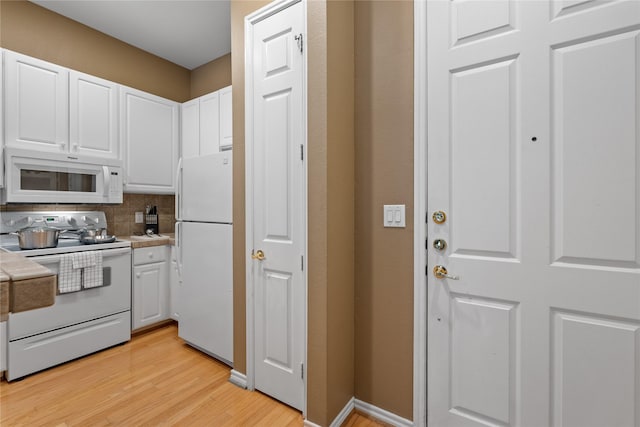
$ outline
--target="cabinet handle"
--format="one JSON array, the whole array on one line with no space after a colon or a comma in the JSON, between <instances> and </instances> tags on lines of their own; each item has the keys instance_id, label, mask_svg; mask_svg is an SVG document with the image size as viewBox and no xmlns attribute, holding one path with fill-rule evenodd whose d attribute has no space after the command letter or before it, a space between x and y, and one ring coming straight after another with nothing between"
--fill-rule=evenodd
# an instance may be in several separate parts
<instances>
[{"instance_id":1,"label":"cabinet handle","mask_svg":"<svg viewBox=\"0 0 640 427\"><path fill-rule=\"evenodd\" d=\"M136 278L140 278L141 277L141 273L136 273Z\"/></svg>"},{"instance_id":2,"label":"cabinet handle","mask_svg":"<svg viewBox=\"0 0 640 427\"><path fill-rule=\"evenodd\" d=\"M154 254L153 253L149 253L148 256L149 258L153 258Z\"/></svg>"}]
</instances>

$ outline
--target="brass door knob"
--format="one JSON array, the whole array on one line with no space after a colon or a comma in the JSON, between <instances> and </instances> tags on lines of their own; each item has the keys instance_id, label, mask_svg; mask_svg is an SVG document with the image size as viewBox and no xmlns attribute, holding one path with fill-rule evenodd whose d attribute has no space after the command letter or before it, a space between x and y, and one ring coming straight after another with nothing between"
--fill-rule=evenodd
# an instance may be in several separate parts
<instances>
[{"instance_id":1,"label":"brass door knob","mask_svg":"<svg viewBox=\"0 0 640 427\"><path fill-rule=\"evenodd\" d=\"M261 261L265 259L266 258L264 253L262 250L258 250L256 253L251 255L252 259L255 259Z\"/></svg>"},{"instance_id":2,"label":"brass door knob","mask_svg":"<svg viewBox=\"0 0 640 427\"><path fill-rule=\"evenodd\" d=\"M459 276L449 274L447 270L444 266L440 265L436 265L433 270L434 276L439 279L447 278L450 279L455 280L459 280Z\"/></svg>"}]
</instances>

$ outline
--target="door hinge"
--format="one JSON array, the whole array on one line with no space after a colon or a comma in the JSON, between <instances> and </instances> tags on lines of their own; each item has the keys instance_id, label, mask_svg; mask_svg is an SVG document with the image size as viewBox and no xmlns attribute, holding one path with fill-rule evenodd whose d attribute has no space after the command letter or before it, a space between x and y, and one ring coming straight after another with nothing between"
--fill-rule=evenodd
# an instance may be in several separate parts
<instances>
[{"instance_id":1,"label":"door hinge","mask_svg":"<svg viewBox=\"0 0 640 427\"><path fill-rule=\"evenodd\" d=\"M304 256L301 256L301 270L304 271Z\"/></svg>"},{"instance_id":2,"label":"door hinge","mask_svg":"<svg viewBox=\"0 0 640 427\"><path fill-rule=\"evenodd\" d=\"M303 53L303 37L302 33L299 34L293 37L297 42L300 53Z\"/></svg>"},{"instance_id":3,"label":"door hinge","mask_svg":"<svg viewBox=\"0 0 640 427\"><path fill-rule=\"evenodd\" d=\"M301 363L301 379L305 380L304 379L304 363Z\"/></svg>"},{"instance_id":4,"label":"door hinge","mask_svg":"<svg viewBox=\"0 0 640 427\"><path fill-rule=\"evenodd\" d=\"M304 145L302 144L300 144L300 151L301 161L305 160L304 159Z\"/></svg>"}]
</instances>

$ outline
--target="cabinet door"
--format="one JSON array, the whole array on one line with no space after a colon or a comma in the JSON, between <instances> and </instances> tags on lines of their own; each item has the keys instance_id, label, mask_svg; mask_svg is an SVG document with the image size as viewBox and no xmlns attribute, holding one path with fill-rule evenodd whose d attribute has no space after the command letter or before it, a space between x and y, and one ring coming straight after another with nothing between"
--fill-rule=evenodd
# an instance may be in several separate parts
<instances>
[{"instance_id":1,"label":"cabinet door","mask_svg":"<svg viewBox=\"0 0 640 427\"><path fill-rule=\"evenodd\" d=\"M132 329L137 329L146 326L168 319L167 289L168 285L167 274L167 262L157 263L133 267L133 297L132 320Z\"/></svg>"},{"instance_id":2,"label":"cabinet door","mask_svg":"<svg viewBox=\"0 0 640 427\"><path fill-rule=\"evenodd\" d=\"M181 156L184 158L195 157L200 154L200 99L195 99L181 104Z\"/></svg>"},{"instance_id":3,"label":"cabinet door","mask_svg":"<svg viewBox=\"0 0 640 427\"><path fill-rule=\"evenodd\" d=\"M173 101L130 88L121 87L120 101L121 105L121 139L123 147L126 175L125 192L131 192L163 194L173 194L175 190L175 175L177 167L179 133L178 126L179 104Z\"/></svg>"},{"instance_id":4,"label":"cabinet door","mask_svg":"<svg viewBox=\"0 0 640 427\"><path fill-rule=\"evenodd\" d=\"M219 151L219 92L214 92L200 97L200 156L216 153Z\"/></svg>"},{"instance_id":5,"label":"cabinet door","mask_svg":"<svg viewBox=\"0 0 640 427\"><path fill-rule=\"evenodd\" d=\"M6 145L39 150L54 151L67 151L68 139L68 70L56 65L10 51L5 51L6 95L5 111L6 119Z\"/></svg>"},{"instance_id":6,"label":"cabinet door","mask_svg":"<svg viewBox=\"0 0 640 427\"><path fill-rule=\"evenodd\" d=\"M232 144L233 136L232 104L232 86L225 87L219 91L220 103L220 132L219 143L220 149L226 149L231 148Z\"/></svg>"},{"instance_id":7,"label":"cabinet door","mask_svg":"<svg viewBox=\"0 0 640 427\"><path fill-rule=\"evenodd\" d=\"M117 94L118 84L75 71L70 71L69 80L69 111L71 152L76 153L116 159L120 158L118 146L118 116Z\"/></svg>"}]
</instances>

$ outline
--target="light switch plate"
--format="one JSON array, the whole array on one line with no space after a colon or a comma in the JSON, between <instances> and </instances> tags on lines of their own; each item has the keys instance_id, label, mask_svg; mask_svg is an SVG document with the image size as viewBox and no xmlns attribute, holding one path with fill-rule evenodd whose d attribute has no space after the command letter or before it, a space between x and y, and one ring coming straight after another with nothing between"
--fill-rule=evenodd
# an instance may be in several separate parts
<instances>
[{"instance_id":1,"label":"light switch plate","mask_svg":"<svg viewBox=\"0 0 640 427\"><path fill-rule=\"evenodd\" d=\"M141 212L135 212L135 223L143 223L143 213Z\"/></svg>"},{"instance_id":2,"label":"light switch plate","mask_svg":"<svg viewBox=\"0 0 640 427\"><path fill-rule=\"evenodd\" d=\"M402 228L406 227L405 212L405 205L384 205L383 214L383 223L384 227L398 227Z\"/></svg>"}]
</instances>

